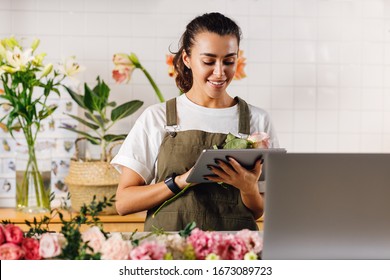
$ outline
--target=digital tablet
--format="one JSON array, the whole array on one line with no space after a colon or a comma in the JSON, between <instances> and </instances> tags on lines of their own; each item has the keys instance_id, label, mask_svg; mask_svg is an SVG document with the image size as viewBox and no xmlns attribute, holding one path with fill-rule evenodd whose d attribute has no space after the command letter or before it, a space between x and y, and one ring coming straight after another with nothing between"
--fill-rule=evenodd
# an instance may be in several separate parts
<instances>
[{"instance_id":1,"label":"digital tablet","mask_svg":"<svg viewBox=\"0 0 390 280\"><path fill-rule=\"evenodd\" d=\"M272 148L270 149L206 149L202 151L187 179L187 183L213 183L210 181L205 179L204 176L215 175L212 171L208 169L208 165L217 166L215 160L221 160L228 163L227 157L231 157L237 161L244 167L251 170L254 166L257 160L261 159L265 159L266 155L270 153L284 153L287 151L282 148ZM259 180L264 180L264 173L265 175L264 164L263 167L262 174Z\"/></svg>"}]
</instances>

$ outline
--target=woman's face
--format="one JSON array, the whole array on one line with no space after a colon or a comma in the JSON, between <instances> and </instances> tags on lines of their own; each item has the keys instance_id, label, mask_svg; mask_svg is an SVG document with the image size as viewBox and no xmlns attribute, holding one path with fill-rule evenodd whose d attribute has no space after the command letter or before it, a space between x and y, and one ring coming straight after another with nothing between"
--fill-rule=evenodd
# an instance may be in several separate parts
<instances>
[{"instance_id":1,"label":"woman's face","mask_svg":"<svg viewBox=\"0 0 390 280\"><path fill-rule=\"evenodd\" d=\"M183 53L183 58L185 65L192 70L193 78L193 85L190 91L193 93L198 94L205 95L204 98L221 98L226 94L226 90L233 78L236 70L237 56L239 49L237 39L234 35L221 36L217 34L208 32L204 32L197 35L191 50L191 56L189 56L185 53Z\"/></svg>"}]
</instances>

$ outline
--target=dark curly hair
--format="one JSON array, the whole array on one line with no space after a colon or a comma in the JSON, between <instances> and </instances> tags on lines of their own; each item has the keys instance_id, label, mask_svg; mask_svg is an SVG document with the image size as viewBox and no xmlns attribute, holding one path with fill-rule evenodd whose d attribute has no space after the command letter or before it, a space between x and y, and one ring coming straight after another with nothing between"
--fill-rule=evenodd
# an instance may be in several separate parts
<instances>
[{"instance_id":1,"label":"dark curly hair","mask_svg":"<svg viewBox=\"0 0 390 280\"><path fill-rule=\"evenodd\" d=\"M179 49L177 53L174 53L173 64L177 75L175 80L178 87L182 92L186 93L191 89L193 82L192 72L191 69L187 68L182 59L183 49L189 57L191 54L191 49L195 41L196 35L203 32L210 32L215 33L221 36L228 35L234 35L237 39L238 46L240 44L241 34L241 29L233 20L219 13L215 12L213 13L207 13L197 17L188 24L185 31L181 37L179 44Z\"/></svg>"}]
</instances>

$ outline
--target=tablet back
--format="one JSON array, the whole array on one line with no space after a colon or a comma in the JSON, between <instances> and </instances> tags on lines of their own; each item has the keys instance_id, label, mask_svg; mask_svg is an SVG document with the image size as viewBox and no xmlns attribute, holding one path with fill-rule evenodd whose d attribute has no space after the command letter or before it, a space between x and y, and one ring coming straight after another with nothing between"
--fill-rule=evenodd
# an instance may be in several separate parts
<instances>
[{"instance_id":1,"label":"tablet back","mask_svg":"<svg viewBox=\"0 0 390 280\"><path fill-rule=\"evenodd\" d=\"M265 206L264 241L263 259L390 259L390 154L273 154L268 157L266 177L267 177L267 188Z\"/></svg>"}]
</instances>

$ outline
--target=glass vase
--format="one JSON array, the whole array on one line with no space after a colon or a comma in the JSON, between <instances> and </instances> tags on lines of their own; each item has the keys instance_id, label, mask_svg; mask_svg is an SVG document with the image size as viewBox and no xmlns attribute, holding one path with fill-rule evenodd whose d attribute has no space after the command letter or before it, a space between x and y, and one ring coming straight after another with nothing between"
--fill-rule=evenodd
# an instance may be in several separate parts
<instances>
[{"instance_id":1,"label":"glass vase","mask_svg":"<svg viewBox=\"0 0 390 280\"><path fill-rule=\"evenodd\" d=\"M16 206L17 210L30 213L41 213L50 211L51 174L51 150L47 146L46 148L34 145L29 147L24 151L18 151L16 157Z\"/></svg>"}]
</instances>

